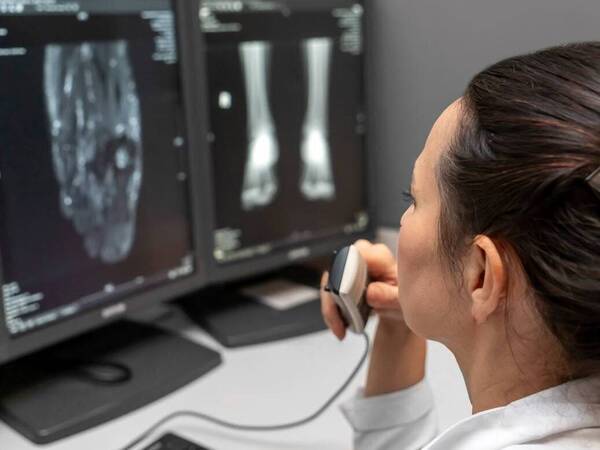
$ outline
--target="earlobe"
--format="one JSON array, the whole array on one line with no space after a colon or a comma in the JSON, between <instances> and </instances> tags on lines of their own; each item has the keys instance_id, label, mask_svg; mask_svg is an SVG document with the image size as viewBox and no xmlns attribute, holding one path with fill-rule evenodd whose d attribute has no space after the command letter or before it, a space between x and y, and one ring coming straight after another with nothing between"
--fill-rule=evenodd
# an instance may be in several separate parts
<instances>
[{"instance_id":1,"label":"earlobe","mask_svg":"<svg viewBox=\"0 0 600 450\"><path fill-rule=\"evenodd\" d=\"M505 299L507 286L506 277L506 270L505 263L501 255L501 248L492 240L486 236L480 235L475 238L472 259L470 262L469 279L469 293L472 301L471 310L474 321L478 324L483 324L497 311Z\"/></svg>"}]
</instances>

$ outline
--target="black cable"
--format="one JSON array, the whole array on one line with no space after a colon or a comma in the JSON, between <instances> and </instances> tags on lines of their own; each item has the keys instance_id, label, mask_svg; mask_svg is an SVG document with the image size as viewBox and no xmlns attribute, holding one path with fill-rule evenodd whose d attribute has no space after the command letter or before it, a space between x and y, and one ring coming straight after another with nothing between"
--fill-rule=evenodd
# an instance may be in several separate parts
<instances>
[{"instance_id":1,"label":"black cable","mask_svg":"<svg viewBox=\"0 0 600 450\"><path fill-rule=\"evenodd\" d=\"M365 341L365 349L358 363L346 380L323 405L312 414L305 418L296 421L274 425L246 425L233 423L202 413L184 410L175 412L168 415L154 424L124 447L121 450L131 450L150 436L159 428L166 423L178 417L190 417L203 420L223 427L230 428L241 431L277 431L297 427L305 424L315 419L319 416L333 403L352 381L363 365L367 357L369 348L369 338L365 331L362 335Z\"/></svg>"}]
</instances>

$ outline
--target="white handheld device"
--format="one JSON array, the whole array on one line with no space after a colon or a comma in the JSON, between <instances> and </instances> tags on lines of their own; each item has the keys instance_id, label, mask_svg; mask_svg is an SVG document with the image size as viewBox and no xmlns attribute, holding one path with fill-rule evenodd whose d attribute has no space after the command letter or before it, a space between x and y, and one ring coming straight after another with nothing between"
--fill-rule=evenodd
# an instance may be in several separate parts
<instances>
[{"instance_id":1,"label":"white handheld device","mask_svg":"<svg viewBox=\"0 0 600 450\"><path fill-rule=\"evenodd\" d=\"M355 246L351 245L340 249L336 254L329 273L329 280L325 289L331 293L339 309L346 324L350 330L356 333L362 333L364 329L371 311L371 309L366 300L366 291L369 281L368 272L366 263Z\"/></svg>"}]
</instances>

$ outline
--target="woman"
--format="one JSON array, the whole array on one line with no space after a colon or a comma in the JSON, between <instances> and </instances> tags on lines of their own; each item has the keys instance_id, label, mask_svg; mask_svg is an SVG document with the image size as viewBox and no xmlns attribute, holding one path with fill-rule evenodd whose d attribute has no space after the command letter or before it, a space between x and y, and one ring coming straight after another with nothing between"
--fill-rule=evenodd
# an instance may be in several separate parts
<instances>
[{"instance_id":1,"label":"woman","mask_svg":"<svg viewBox=\"0 0 600 450\"><path fill-rule=\"evenodd\" d=\"M554 48L505 60L474 76L463 97L449 106L437 120L414 167L410 196L413 202L401 218L396 260L384 246L361 241L356 244L367 262L373 282L368 286L367 299L379 316L365 388L342 409L355 430L355 447L368 450L425 448L429 450L540 449L580 450L600 447L600 43L585 43ZM438 436L431 393L424 378L426 338L441 342L453 352L464 376L474 414ZM336 336L342 340L346 331L330 294L322 292L322 308L326 322Z\"/></svg>"}]
</instances>

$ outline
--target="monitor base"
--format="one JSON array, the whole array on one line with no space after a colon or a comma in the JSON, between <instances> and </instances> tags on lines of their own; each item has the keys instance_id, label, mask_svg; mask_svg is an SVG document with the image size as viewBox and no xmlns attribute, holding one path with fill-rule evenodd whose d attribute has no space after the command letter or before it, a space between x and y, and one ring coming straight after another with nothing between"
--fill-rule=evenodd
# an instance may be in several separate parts
<instances>
[{"instance_id":1,"label":"monitor base","mask_svg":"<svg viewBox=\"0 0 600 450\"><path fill-rule=\"evenodd\" d=\"M217 287L202 291L186 298L180 304L190 319L197 323L225 347L238 347L280 340L327 329L322 316L318 291L315 289L314 298L295 306L283 309L274 308L243 293L245 284ZM306 285L317 287L319 274L298 270L293 273L302 275L300 279ZM298 275L291 277L294 282L300 281Z\"/></svg>"},{"instance_id":2,"label":"monitor base","mask_svg":"<svg viewBox=\"0 0 600 450\"><path fill-rule=\"evenodd\" d=\"M233 348L269 342L298 336L327 329L321 314L320 303L317 299L288 310L282 311L270 307L240 293L226 289L215 289L208 292L203 292L201 298L188 299L182 306L187 315L225 347Z\"/></svg>"},{"instance_id":3,"label":"monitor base","mask_svg":"<svg viewBox=\"0 0 600 450\"><path fill-rule=\"evenodd\" d=\"M120 321L38 353L0 367L0 418L17 431L37 444L49 443L111 420L156 400L195 380L221 363L221 358L219 354L203 346L151 326L129 321ZM131 377L109 379L96 379L80 369L91 364L112 365L126 368Z\"/></svg>"}]
</instances>

